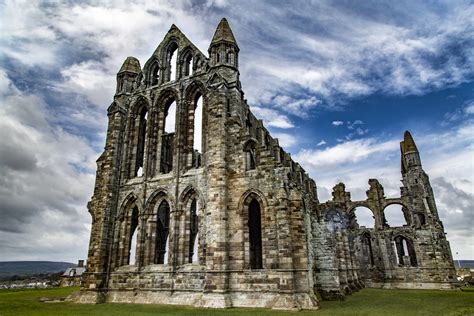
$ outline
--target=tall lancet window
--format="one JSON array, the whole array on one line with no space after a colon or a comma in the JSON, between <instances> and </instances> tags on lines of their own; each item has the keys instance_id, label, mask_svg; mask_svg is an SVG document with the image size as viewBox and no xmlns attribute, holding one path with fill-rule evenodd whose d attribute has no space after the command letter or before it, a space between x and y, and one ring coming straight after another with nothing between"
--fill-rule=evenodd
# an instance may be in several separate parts
<instances>
[{"instance_id":1,"label":"tall lancet window","mask_svg":"<svg viewBox=\"0 0 474 316\"><path fill-rule=\"evenodd\" d=\"M160 171L163 173L168 173L172 171L173 163L173 144L174 140L175 130L176 122L175 124L176 116L176 101L172 99L165 108L165 118L162 139L162 147L160 165Z\"/></svg>"},{"instance_id":2,"label":"tall lancet window","mask_svg":"<svg viewBox=\"0 0 474 316\"><path fill-rule=\"evenodd\" d=\"M261 220L261 212L260 205L256 199L254 199L249 203L248 216L249 242L250 256L250 267L253 269L262 269L263 266L262 261L262 243Z\"/></svg>"},{"instance_id":3,"label":"tall lancet window","mask_svg":"<svg viewBox=\"0 0 474 316\"><path fill-rule=\"evenodd\" d=\"M194 198L191 203L190 210L190 232L189 237L190 235L189 246L189 253L188 262L190 263L194 263L198 262L198 218L197 211L198 205L197 200L198 199Z\"/></svg>"},{"instance_id":4,"label":"tall lancet window","mask_svg":"<svg viewBox=\"0 0 474 316\"><path fill-rule=\"evenodd\" d=\"M136 151L136 161L134 173L135 178L143 175L144 159L145 154L146 132L147 126L148 110L144 105L140 111L137 119L139 120L138 125L137 135L138 137Z\"/></svg>"},{"instance_id":5,"label":"tall lancet window","mask_svg":"<svg viewBox=\"0 0 474 316\"><path fill-rule=\"evenodd\" d=\"M164 199L160 204L158 208L157 214L156 237L156 241L155 258L154 263L159 264L164 264L168 263L169 241L169 226L170 208L168 202Z\"/></svg>"},{"instance_id":6,"label":"tall lancet window","mask_svg":"<svg viewBox=\"0 0 474 316\"><path fill-rule=\"evenodd\" d=\"M361 237L362 247L363 254L365 258L366 258L368 263L372 266L374 265L374 259L372 246L371 239L370 235L368 233L364 233Z\"/></svg>"},{"instance_id":7,"label":"tall lancet window","mask_svg":"<svg viewBox=\"0 0 474 316\"><path fill-rule=\"evenodd\" d=\"M169 46L168 51L168 58L169 76L169 80L172 81L178 79L177 74L177 49L178 47L176 43L173 43Z\"/></svg>"},{"instance_id":8,"label":"tall lancet window","mask_svg":"<svg viewBox=\"0 0 474 316\"><path fill-rule=\"evenodd\" d=\"M194 123L193 132L193 156L192 165L197 168L201 166L202 154L203 153L202 146L202 128L203 106L203 97L199 94L195 97L194 106L194 114L193 125Z\"/></svg>"},{"instance_id":9,"label":"tall lancet window","mask_svg":"<svg viewBox=\"0 0 474 316\"><path fill-rule=\"evenodd\" d=\"M130 227L128 239L128 247L127 260L129 265L134 265L136 260L137 239L138 231L137 226L138 228L138 209L136 206L131 210L130 223L129 221Z\"/></svg>"},{"instance_id":10,"label":"tall lancet window","mask_svg":"<svg viewBox=\"0 0 474 316\"><path fill-rule=\"evenodd\" d=\"M254 141L249 141L244 148L245 162L245 169L247 170L251 170L255 169L257 164L256 157L256 145Z\"/></svg>"},{"instance_id":11,"label":"tall lancet window","mask_svg":"<svg viewBox=\"0 0 474 316\"><path fill-rule=\"evenodd\" d=\"M159 66L157 62L155 62L151 69L150 80L150 85L153 86L158 84L159 80Z\"/></svg>"},{"instance_id":12,"label":"tall lancet window","mask_svg":"<svg viewBox=\"0 0 474 316\"><path fill-rule=\"evenodd\" d=\"M193 57L192 53L188 53L184 59L184 76L192 76L193 74Z\"/></svg>"}]
</instances>

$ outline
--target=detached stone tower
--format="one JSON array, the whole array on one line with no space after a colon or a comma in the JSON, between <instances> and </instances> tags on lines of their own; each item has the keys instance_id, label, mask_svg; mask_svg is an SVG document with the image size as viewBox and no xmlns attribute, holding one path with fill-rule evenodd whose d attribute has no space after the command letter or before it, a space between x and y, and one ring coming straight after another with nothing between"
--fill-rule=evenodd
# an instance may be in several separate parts
<instances>
[{"instance_id":1,"label":"detached stone tower","mask_svg":"<svg viewBox=\"0 0 474 316\"><path fill-rule=\"evenodd\" d=\"M318 309L317 292L324 298L339 297L364 286L447 288L454 271L451 256L427 176L422 169L419 154L409 132L401 144L403 184L400 199L387 199L379 182L371 178L366 200L352 202L342 183L335 186L332 201L320 205L317 198L316 185L299 164L295 163L250 111L239 81L239 48L227 21L221 19L209 47L207 58L174 24L142 69L137 58L127 57L117 75L117 87L113 102L108 109L109 120L105 149L97 161L97 173L94 194L88 206L93 220L86 271L83 275L81 292L75 296L75 301L88 303L111 302L178 304L222 308L235 306L266 307L277 309ZM408 225L401 227L387 227L383 208L394 203L401 204ZM356 206L367 206L374 212L375 228L359 227L354 212Z\"/></svg>"},{"instance_id":2,"label":"detached stone tower","mask_svg":"<svg viewBox=\"0 0 474 316\"><path fill-rule=\"evenodd\" d=\"M299 165L295 163L250 111L240 85L238 65L239 48L227 21L222 19L209 46L209 59L173 25L142 70L136 57L128 57L117 75L117 91L108 112L109 122L105 150L98 160L97 178L94 194L88 207L93 219L87 268L78 302L137 302L192 305L206 307L257 306L284 309L317 308L317 301L314 295L305 229L310 222L309 211L317 201L315 184ZM201 138L201 148L196 148L196 137ZM202 128L198 124L198 117L202 117Z\"/></svg>"}]
</instances>

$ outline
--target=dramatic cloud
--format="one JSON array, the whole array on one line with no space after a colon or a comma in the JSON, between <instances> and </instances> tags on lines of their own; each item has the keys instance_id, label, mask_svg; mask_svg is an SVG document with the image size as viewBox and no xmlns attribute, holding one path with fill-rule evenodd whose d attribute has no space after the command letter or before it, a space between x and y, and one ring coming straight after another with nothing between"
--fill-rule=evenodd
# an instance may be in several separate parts
<instances>
[{"instance_id":1,"label":"dramatic cloud","mask_svg":"<svg viewBox=\"0 0 474 316\"><path fill-rule=\"evenodd\" d=\"M67 259L72 260L71 247L83 248L87 243L89 216L84 210L88 197L92 194L96 153L82 138L70 134L58 127L52 127L48 121L51 115L42 99L35 96L22 93L11 83L4 73L0 72L0 87L2 103L0 109L0 186L0 242L2 246L0 260L22 257L26 259L38 258L60 260ZM44 257L45 253L49 253L48 258Z\"/></svg>"},{"instance_id":2,"label":"dramatic cloud","mask_svg":"<svg viewBox=\"0 0 474 316\"><path fill-rule=\"evenodd\" d=\"M416 94L467 81L472 76L474 69L474 55L472 51L474 32L472 21L474 7L467 1L452 5L412 2L401 5L389 2L368 5L363 2L346 4L342 2L320 1L316 4L305 2L295 6L290 4L278 10L266 10L271 4L262 1L252 5L252 9L243 18L240 14L248 4L244 1L234 6L231 15L231 20L242 21L236 25L240 32L255 35L242 40L257 49L243 56L244 83L249 82L247 92L257 103L272 105L272 97L282 98L295 96L295 91L304 91L306 98L315 97L329 104L336 104L350 98L377 93L384 93L398 95ZM295 115L305 115L307 110L313 108L287 107ZM258 30L275 30L268 36ZM265 12L265 19L260 16L261 12Z\"/></svg>"}]
</instances>

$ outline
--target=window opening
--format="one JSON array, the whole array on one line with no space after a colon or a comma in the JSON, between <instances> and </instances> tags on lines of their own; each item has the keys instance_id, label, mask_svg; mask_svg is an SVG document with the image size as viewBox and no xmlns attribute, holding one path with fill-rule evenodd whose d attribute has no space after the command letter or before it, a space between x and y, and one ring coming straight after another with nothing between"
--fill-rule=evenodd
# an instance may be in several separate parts
<instances>
[{"instance_id":1,"label":"window opening","mask_svg":"<svg viewBox=\"0 0 474 316\"><path fill-rule=\"evenodd\" d=\"M162 149L160 165L160 171L163 173L168 173L172 170L173 152L173 141L175 133L176 107L176 102L173 100L167 107L165 113L164 132L162 136Z\"/></svg>"},{"instance_id":2,"label":"window opening","mask_svg":"<svg viewBox=\"0 0 474 316\"><path fill-rule=\"evenodd\" d=\"M249 220L248 220L250 251L250 267L253 269L262 269L262 243L261 220L261 212L260 205L256 199L253 199L249 205L248 214Z\"/></svg>"},{"instance_id":3,"label":"window opening","mask_svg":"<svg viewBox=\"0 0 474 316\"><path fill-rule=\"evenodd\" d=\"M198 204L196 198L194 198L191 203L190 210L190 233L189 254L188 261L189 263L193 263L197 262L198 256L198 248L197 250L198 242L198 225L197 204Z\"/></svg>"},{"instance_id":4,"label":"window opening","mask_svg":"<svg viewBox=\"0 0 474 316\"><path fill-rule=\"evenodd\" d=\"M169 218L170 208L168 202L164 199L160 204L158 208L157 215L157 224L156 237L155 262L153 263L160 264L166 264L168 261L167 255L169 250Z\"/></svg>"},{"instance_id":5,"label":"window opening","mask_svg":"<svg viewBox=\"0 0 474 316\"><path fill-rule=\"evenodd\" d=\"M134 265L136 261L137 238L138 232L137 234L138 228L137 230L138 224L138 208L135 206L132 211L130 222L130 231L129 238L130 238L127 264L132 265Z\"/></svg>"},{"instance_id":6,"label":"window opening","mask_svg":"<svg viewBox=\"0 0 474 316\"><path fill-rule=\"evenodd\" d=\"M138 139L136 155L136 161L134 173L135 177L143 175L144 155L146 139L146 134L147 124L148 112L146 107L143 107L140 112L138 117L139 121L138 128ZM139 173L140 170L140 175Z\"/></svg>"},{"instance_id":7,"label":"window opening","mask_svg":"<svg viewBox=\"0 0 474 316\"><path fill-rule=\"evenodd\" d=\"M202 149L202 127L203 105L203 97L200 95L198 95L195 101L194 110L194 120L193 125L194 123L193 134L193 158L192 165L197 168L201 166L202 154L203 150Z\"/></svg>"},{"instance_id":8,"label":"window opening","mask_svg":"<svg viewBox=\"0 0 474 316\"><path fill-rule=\"evenodd\" d=\"M369 208L365 207L356 207L354 211L354 217L355 223L352 223L351 227L355 228L359 228L363 227L368 228L374 228L375 224L375 221L374 216L372 212Z\"/></svg>"},{"instance_id":9,"label":"window opening","mask_svg":"<svg viewBox=\"0 0 474 316\"><path fill-rule=\"evenodd\" d=\"M176 54L177 49L175 48L170 51L170 79L171 81L175 81L177 78L177 52Z\"/></svg>"},{"instance_id":10,"label":"window opening","mask_svg":"<svg viewBox=\"0 0 474 316\"><path fill-rule=\"evenodd\" d=\"M386 222L386 224L390 227L400 227L408 224L407 223L407 222L404 214L402 205L398 204L391 204L384 209L384 215Z\"/></svg>"}]
</instances>

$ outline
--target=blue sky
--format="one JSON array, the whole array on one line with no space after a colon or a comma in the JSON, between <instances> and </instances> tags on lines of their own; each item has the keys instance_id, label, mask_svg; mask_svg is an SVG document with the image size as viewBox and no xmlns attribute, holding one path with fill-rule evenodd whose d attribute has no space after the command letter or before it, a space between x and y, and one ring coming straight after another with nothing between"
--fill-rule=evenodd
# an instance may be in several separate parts
<instances>
[{"instance_id":1,"label":"blue sky","mask_svg":"<svg viewBox=\"0 0 474 316\"><path fill-rule=\"evenodd\" d=\"M107 120L106 111L112 100L115 89L115 75L126 56L136 56L143 66L174 22L205 54L215 28L222 17L227 17L240 47L240 73L245 96L257 117L262 118L271 132L317 182L319 198L323 202L330 198L331 189L339 181L345 182L354 199L364 199L368 178L379 178L388 196L397 196L400 187L399 144L405 129L411 131L420 150L424 168L430 176L440 213L455 257L474 260L473 226L474 136L474 29L472 19L474 7L469 1L380 1L376 2L328 1L218 1L64 2L22 2L0 1L0 187L0 260L74 260L86 257L91 218L85 209L94 187L95 162L104 145Z\"/></svg>"}]
</instances>

